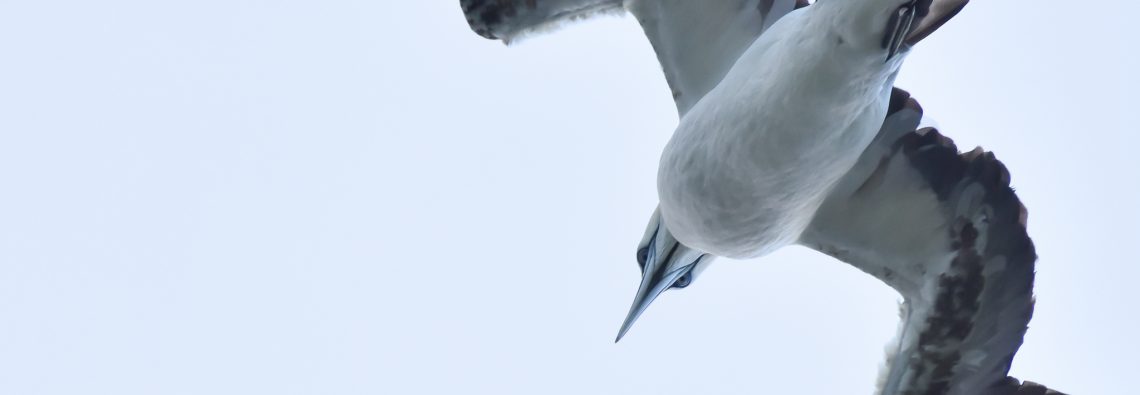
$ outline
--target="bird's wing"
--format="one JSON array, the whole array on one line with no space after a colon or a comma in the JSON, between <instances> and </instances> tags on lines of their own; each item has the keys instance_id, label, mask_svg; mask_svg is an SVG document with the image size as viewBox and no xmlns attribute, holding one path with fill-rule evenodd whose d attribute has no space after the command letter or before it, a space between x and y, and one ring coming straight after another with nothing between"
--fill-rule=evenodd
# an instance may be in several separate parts
<instances>
[{"instance_id":1,"label":"bird's wing","mask_svg":"<svg viewBox=\"0 0 1140 395\"><path fill-rule=\"evenodd\" d=\"M563 23L609 12L619 13L623 11L623 0L460 0L460 5L471 28L478 34L488 39L501 40L508 43L521 36L546 30Z\"/></svg>"},{"instance_id":2,"label":"bird's wing","mask_svg":"<svg viewBox=\"0 0 1140 395\"><path fill-rule=\"evenodd\" d=\"M701 98L721 81L743 52L754 42L757 37L777 20L792 10L807 5L805 0L720 0L713 1L671 0L633 0L627 2L627 7L638 20L656 53L664 71L679 113L683 116Z\"/></svg>"},{"instance_id":3,"label":"bird's wing","mask_svg":"<svg viewBox=\"0 0 1140 395\"><path fill-rule=\"evenodd\" d=\"M931 128L919 128L923 110L906 92L895 89L882 130L851 172L838 183L801 239L800 243L852 264L890 284L905 297L897 350L892 351L882 380L883 394L937 393L956 394L1001 394L1009 388L1006 381L1012 359L1022 342L1033 309L1034 247L1026 232L1026 211L1009 185L1009 172L992 154L978 149L960 154L952 141Z\"/></svg>"},{"instance_id":4,"label":"bird's wing","mask_svg":"<svg viewBox=\"0 0 1140 395\"><path fill-rule=\"evenodd\" d=\"M543 30L561 23L607 12L619 12L624 8L636 17L657 54L679 111L682 115L719 82L739 57L759 35L781 17L794 9L808 5L807 0L506 0L460 0L461 6L472 29L482 36L507 42L521 35Z\"/></svg>"}]
</instances>

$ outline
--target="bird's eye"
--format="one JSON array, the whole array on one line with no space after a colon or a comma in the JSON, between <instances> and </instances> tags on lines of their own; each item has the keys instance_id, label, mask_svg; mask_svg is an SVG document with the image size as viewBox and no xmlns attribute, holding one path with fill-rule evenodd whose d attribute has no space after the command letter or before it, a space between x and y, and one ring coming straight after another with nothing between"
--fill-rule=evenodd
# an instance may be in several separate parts
<instances>
[{"instance_id":1,"label":"bird's eye","mask_svg":"<svg viewBox=\"0 0 1140 395\"><path fill-rule=\"evenodd\" d=\"M636 254L637 261L640 267L644 270L648 257L649 251L649 247L645 247L638 250Z\"/></svg>"},{"instance_id":2,"label":"bird's eye","mask_svg":"<svg viewBox=\"0 0 1140 395\"><path fill-rule=\"evenodd\" d=\"M678 278L675 282L673 286L675 288L684 288L691 284L692 277L691 272L683 275Z\"/></svg>"}]
</instances>

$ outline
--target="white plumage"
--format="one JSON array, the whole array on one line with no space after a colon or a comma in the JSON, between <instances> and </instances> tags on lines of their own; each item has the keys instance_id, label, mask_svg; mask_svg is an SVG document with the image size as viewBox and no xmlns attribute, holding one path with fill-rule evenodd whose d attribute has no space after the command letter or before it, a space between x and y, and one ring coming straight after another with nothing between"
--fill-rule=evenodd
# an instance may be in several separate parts
<instances>
[{"instance_id":1,"label":"white plumage","mask_svg":"<svg viewBox=\"0 0 1140 395\"><path fill-rule=\"evenodd\" d=\"M542 26L623 7L638 19L658 56L682 118L660 159L658 190L660 201L637 252L644 277L618 339L663 290L686 287L716 256L757 257L789 244L803 244L851 264L898 290L904 299L902 326L889 354L879 390L884 394L1012 394L1024 387L1006 375L1032 312L1033 246L1025 232L1025 211L1009 186L1009 175L1000 161L979 149L962 155L948 138L921 124L931 124L911 95L893 87L894 77L910 47L959 12L967 0L821 0L812 6L801 0L460 0L471 27L484 37L507 40Z\"/></svg>"},{"instance_id":2,"label":"white plumage","mask_svg":"<svg viewBox=\"0 0 1140 395\"><path fill-rule=\"evenodd\" d=\"M684 116L661 158L657 182L662 214L670 231L686 245L722 256L742 258L759 257L797 240L832 187L851 167L876 134L886 112L893 76L901 64L902 56L885 61L886 51L880 46L892 8L877 2L829 2L797 10L778 21L746 50L724 78ZM875 5L878 12L869 12L856 7L863 4Z\"/></svg>"}]
</instances>

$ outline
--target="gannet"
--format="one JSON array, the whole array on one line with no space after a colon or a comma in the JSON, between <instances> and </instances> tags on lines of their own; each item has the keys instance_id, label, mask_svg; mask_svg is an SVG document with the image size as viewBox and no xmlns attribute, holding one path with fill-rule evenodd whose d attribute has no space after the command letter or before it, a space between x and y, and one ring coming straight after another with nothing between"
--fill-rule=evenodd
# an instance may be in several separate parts
<instances>
[{"instance_id":1,"label":"gannet","mask_svg":"<svg viewBox=\"0 0 1140 395\"><path fill-rule=\"evenodd\" d=\"M881 377L878 394L1007 394L1031 386L1006 376L1031 318L1034 248L1025 231L1026 211L1009 186L1009 172L992 154L978 149L963 154L934 128L924 127L921 106L905 91L893 87L894 78L911 47L962 10L967 0L820 0L811 5L801 0L460 0L471 29L482 36L507 42L553 25L599 13L628 11L637 18L659 58L680 115L680 123L659 160L658 205L636 252L643 278L618 340L663 290L687 287L716 257L755 258L792 244L808 246L857 267L896 289L903 298L902 323Z\"/></svg>"}]
</instances>

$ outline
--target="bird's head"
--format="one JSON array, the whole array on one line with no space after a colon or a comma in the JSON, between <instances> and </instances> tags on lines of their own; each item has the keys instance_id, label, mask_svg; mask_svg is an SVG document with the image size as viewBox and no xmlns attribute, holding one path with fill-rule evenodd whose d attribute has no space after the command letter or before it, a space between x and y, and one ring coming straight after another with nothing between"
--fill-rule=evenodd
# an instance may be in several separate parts
<instances>
[{"instance_id":1,"label":"bird's head","mask_svg":"<svg viewBox=\"0 0 1140 395\"><path fill-rule=\"evenodd\" d=\"M637 318L644 312L657 296L669 289L680 289L689 287L714 258L714 256L686 246L675 239L661 220L660 208L653 213L642 240L638 246L636 257L642 273L641 282L630 310L619 332L615 342L620 340L628 331Z\"/></svg>"}]
</instances>

